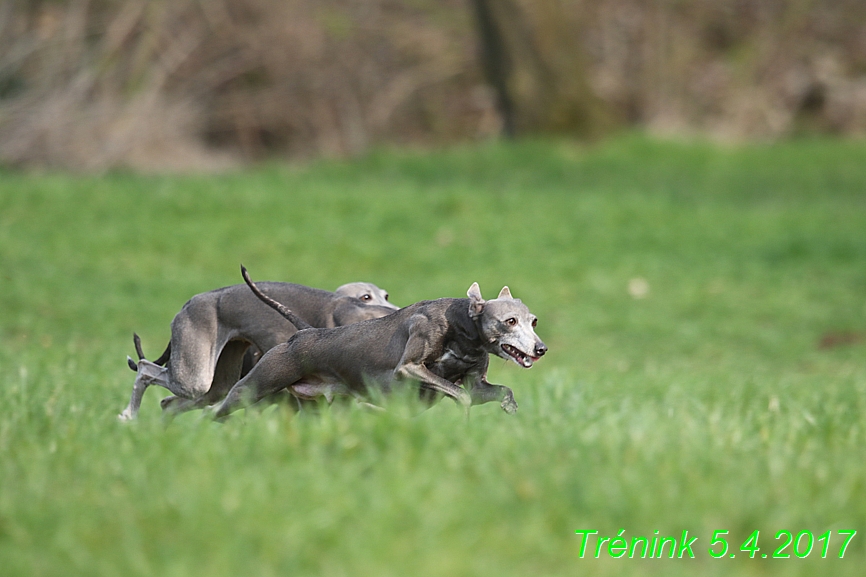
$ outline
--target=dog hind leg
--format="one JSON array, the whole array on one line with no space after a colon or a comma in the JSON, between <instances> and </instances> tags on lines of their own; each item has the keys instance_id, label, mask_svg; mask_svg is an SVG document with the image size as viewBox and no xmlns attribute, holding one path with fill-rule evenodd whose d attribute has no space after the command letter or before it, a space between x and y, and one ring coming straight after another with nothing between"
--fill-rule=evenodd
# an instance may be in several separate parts
<instances>
[{"instance_id":1,"label":"dog hind leg","mask_svg":"<svg viewBox=\"0 0 866 577\"><path fill-rule=\"evenodd\" d=\"M264 398L294 384L305 375L297 356L293 352L295 341L291 341L277 346L268 351L249 373L234 385L228 393L222 403L215 411L213 416L217 419L221 419L242 406L255 403Z\"/></svg>"},{"instance_id":2,"label":"dog hind leg","mask_svg":"<svg viewBox=\"0 0 866 577\"><path fill-rule=\"evenodd\" d=\"M165 413L175 414L205 407L222 400L234 384L239 380L245 352L249 346L249 342L238 340L226 342L217 361L211 386L205 394L194 399L190 399L177 396L172 396L162 399L161 406Z\"/></svg>"},{"instance_id":3,"label":"dog hind leg","mask_svg":"<svg viewBox=\"0 0 866 577\"><path fill-rule=\"evenodd\" d=\"M122 420L131 420L136 418L138 413L143 396L148 386L153 385L159 385L164 387L168 387L168 369L141 358L137 365L137 374L133 387L133 391L128 406L120 413L119 418Z\"/></svg>"}]
</instances>

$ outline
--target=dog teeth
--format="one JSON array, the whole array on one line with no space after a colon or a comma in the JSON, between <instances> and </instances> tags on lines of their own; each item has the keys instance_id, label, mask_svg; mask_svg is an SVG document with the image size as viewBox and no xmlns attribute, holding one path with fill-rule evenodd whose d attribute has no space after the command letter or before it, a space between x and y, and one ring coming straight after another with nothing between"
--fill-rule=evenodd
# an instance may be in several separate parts
<instances>
[{"instance_id":1,"label":"dog teeth","mask_svg":"<svg viewBox=\"0 0 866 577\"><path fill-rule=\"evenodd\" d=\"M507 344L503 344L502 349L506 351L516 362L525 368L530 368L532 365L535 359L525 354L514 346Z\"/></svg>"}]
</instances>

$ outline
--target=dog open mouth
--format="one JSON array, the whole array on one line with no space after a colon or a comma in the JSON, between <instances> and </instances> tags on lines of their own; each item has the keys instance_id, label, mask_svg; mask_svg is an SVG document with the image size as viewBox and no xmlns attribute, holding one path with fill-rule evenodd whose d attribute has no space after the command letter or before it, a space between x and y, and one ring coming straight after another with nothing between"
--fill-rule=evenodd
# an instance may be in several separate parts
<instances>
[{"instance_id":1,"label":"dog open mouth","mask_svg":"<svg viewBox=\"0 0 866 577\"><path fill-rule=\"evenodd\" d=\"M524 353L515 347L508 344L502 344L501 347L504 351L520 365L525 368L529 368L533 365L533 361L537 361L539 357L532 357Z\"/></svg>"}]
</instances>

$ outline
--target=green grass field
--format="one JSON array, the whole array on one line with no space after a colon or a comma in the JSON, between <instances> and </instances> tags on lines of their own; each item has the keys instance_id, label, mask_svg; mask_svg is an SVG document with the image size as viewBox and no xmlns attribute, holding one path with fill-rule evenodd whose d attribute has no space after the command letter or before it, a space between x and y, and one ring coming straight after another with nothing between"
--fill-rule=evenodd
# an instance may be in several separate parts
<instances>
[{"instance_id":1,"label":"green grass field","mask_svg":"<svg viewBox=\"0 0 866 577\"><path fill-rule=\"evenodd\" d=\"M353 162L322 162L303 167L273 166L222 176L78 176L0 172L0 575L8 576L260 576L791 575L862 575L866 554L866 143L811 141L734 148L657 142L633 135L592 146L544 141L469 147L434 153L382 152ZM331 289L351 280L368 280L388 289L397 304L464 294L474 280L489 299L505 284L539 316L538 332L551 351L529 371L492 359L490 381L512 386L521 411L509 417L495 403L474 408L469 424L448 400L412 419L404 402L383 416L344 406L298 416L281 407L239 413L223 425L191 413L163 423L158 402L164 391L149 389L138 423L118 423L135 378L124 362L137 330L151 359L163 351L172 317L192 294L239 282L241 261L256 279L290 281ZM611 558L606 544L596 560L594 539L581 560L579 529L614 538L624 528L626 536L695 536L694 559ZM716 560L708 552L713 531L726 530L731 551ZM805 560L794 554L799 532L812 531L814 548ZM773 558L779 530L790 530L796 542ZM760 550L752 560L739 546L758 529ZM842 560L838 555L846 530L857 530ZM832 530L826 559L818 536Z\"/></svg>"}]
</instances>

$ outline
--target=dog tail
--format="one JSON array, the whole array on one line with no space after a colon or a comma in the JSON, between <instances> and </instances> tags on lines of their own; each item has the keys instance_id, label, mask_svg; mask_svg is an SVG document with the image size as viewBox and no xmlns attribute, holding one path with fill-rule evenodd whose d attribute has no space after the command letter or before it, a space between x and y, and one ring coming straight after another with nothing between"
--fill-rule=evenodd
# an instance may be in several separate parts
<instances>
[{"instance_id":1,"label":"dog tail","mask_svg":"<svg viewBox=\"0 0 866 577\"><path fill-rule=\"evenodd\" d=\"M171 350L171 342L169 342L166 348L162 354L157 360L153 361L155 365L163 366L167 363L170 358Z\"/></svg>"},{"instance_id":2,"label":"dog tail","mask_svg":"<svg viewBox=\"0 0 866 577\"><path fill-rule=\"evenodd\" d=\"M171 342L169 342L165 350L159 358L153 363L162 367L167 363L170 357L171 346ZM145 359L139 335L137 333L133 333L133 340L137 355L140 361ZM127 362L131 370L137 372L138 368L137 364L128 355Z\"/></svg>"},{"instance_id":3,"label":"dog tail","mask_svg":"<svg viewBox=\"0 0 866 577\"><path fill-rule=\"evenodd\" d=\"M251 280L245 267L241 264L241 270L243 278L252 291L258 298L281 314L285 318L290 322L299 330L301 330L314 327L299 317L287 307L264 294Z\"/></svg>"}]
</instances>

